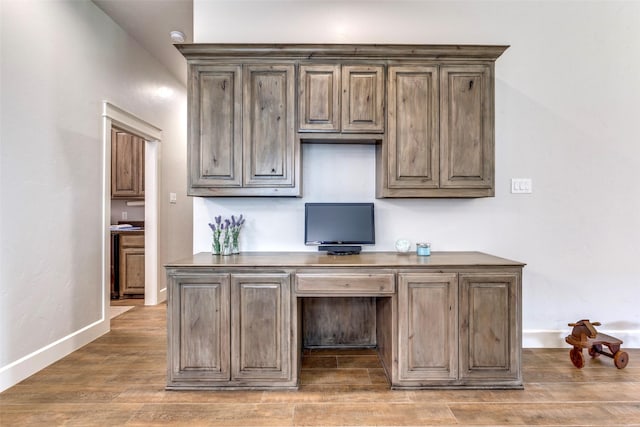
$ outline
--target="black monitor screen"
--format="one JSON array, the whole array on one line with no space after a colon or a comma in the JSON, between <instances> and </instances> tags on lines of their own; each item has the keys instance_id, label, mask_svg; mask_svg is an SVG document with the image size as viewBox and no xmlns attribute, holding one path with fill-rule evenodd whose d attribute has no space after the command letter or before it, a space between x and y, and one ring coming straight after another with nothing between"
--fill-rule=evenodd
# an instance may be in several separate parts
<instances>
[{"instance_id":1,"label":"black monitor screen","mask_svg":"<svg viewBox=\"0 0 640 427\"><path fill-rule=\"evenodd\" d=\"M375 244L374 209L373 203L305 203L305 244L310 245L333 244Z\"/></svg>"}]
</instances>

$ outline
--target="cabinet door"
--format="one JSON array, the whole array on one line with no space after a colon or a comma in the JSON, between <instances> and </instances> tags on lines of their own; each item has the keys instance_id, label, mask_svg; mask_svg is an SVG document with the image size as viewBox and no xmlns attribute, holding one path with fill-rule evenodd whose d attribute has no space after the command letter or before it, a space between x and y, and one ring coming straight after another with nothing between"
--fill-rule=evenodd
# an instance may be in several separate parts
<instances>
[{"instance_id":1,"label":"cabinet door","mask_svg":"<svg viewBox=\"0 0 640 427\"><path fill-rule=\"evenodd\" d=\"M304 64L299 67L298 100L299 131L307 131L339 132L340 128L340 65L318 65Z\"/></svg>"},{"instance_id":2,"label":"cabinet door","mask_svg":"<svg viewBox=\"0 0 640 427\"><path fill-rule=\"evenodd\" d=\"M438 105L438 71L436 66L396 66L389 68L388 97L388 187L404 189L438 188L439 184Z\"/></svg>"},{"instance_id":3,"label":"cabinet door","mask_svg":"<svg viewBox=\"0 0 640 427\"><path fill-rule=\"evenodd\" d=\"M284 65L246 65L244 69L244 115L243 152L244 164L244 187L294 187L294 162L296 147L294 129L294 86L294 67L291 63Z\"/></svg>"},{"instance_id":4,"label":"cabinet door","mask_svg":"<svg viewBox=\"0 0 640 427\"><path fill-rule=\"evenodd\" d=\"M241 187L242 183L242 93L241 66L214 65L193 66L190 70L189 91L189 179L190 195L207 195L205 188L218 187Z\"/></svg>"},{"instance_id":5,"label":"cabinet door","mask_svg":"<svg viewBox=\"0 0 640 427\"><path fill-rule=\"evenodd\" d=\"M290 329L290 276L286 274L233 274L231 279L232 325L232 379L245 381L284 381L291 378Z\"/></svg>"},{"instance_id":6,"label":"cabinet door","mask_svg":"<svg viewBox=\"0 0 640 427\"><path fill-rule=\"evenodd\" d=\"M380 65L363 66L359 65L344 65L342 69L342 132L363 132L380 133L384 131L384 67Z\"/></svg>"},{"instance_id":7,"label":"cabinet door","mask_svg":"<svg viewBox=\"0 0 640 427\"><path fill-rule=\"evenodd\" d=\"M144 197L144 141L143 139L123 131L112 129L111 172L111 190L112 198L121 198L136 199Z\"/></svg>"},{"instance_id":8,"label":"cabinet door","mask_svg":"<svg viewBox=\"0 0 640 427\"><path fill-rule=\"evenodd\" d=\"M460 377L468 382L475 380L518 380L520 376L520 276L514 273L465 273L460 275Z\"/></svg>"},{"instance_id":9,"label":"cabinet door","mask_svg":"<svg viewBox=\"0 0 640 427\"><path fill-rule=\"evenodd\" d=\"M457 275L453 273L398 273L398 327L399 345L398 350L399 372L399 385L405 385L435 381L454 381L457 377L457 345L458 341L457 330Z\"/></svg>"},{"instance_id":10,"label":"cabinet door","mask_svg":"<svg viewBox=\"0 0 640 427\"><path fill-rule=\"evenodd\" d=\"M492 67L483 65L463 65L459 66L442 66L440 72L440 144L440 184L442 188L493 189L494 174L493 107L493 84Z\"/></svg>"},{"instance_id":11,"label":"cabinet door","mask_svg":"<svg viewBox=\"0 0 640 427\"><path fill-rule=\"evenodd\" d=\"M121 234L120 238L119 269L119 277L120 297L127 295L144 295L145 291L145 260L144 235L129 235Z\"/></svg>"},{"instance_id":12,"label":"cabinet door","mask_svg":"<svg viewBox=\"0 0 640 427\"><path fill-rule=\"evenodd\" d=\"M186 274L169 277L168 338L168 369L169 385L180 385L180 381L186 380L193 384L193 380L200 381L218 381L227 382L230 378L230 346L229 275L211 273L206 275Z\"/></svg>"}]
</instances>

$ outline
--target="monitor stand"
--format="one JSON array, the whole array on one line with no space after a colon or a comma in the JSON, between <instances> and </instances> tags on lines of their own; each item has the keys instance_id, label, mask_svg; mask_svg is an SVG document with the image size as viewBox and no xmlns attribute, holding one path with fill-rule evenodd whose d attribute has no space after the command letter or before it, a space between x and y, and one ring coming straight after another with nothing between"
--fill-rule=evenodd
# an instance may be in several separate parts
<instances>
[{"instance_id":1,"label":"monitor stand","mask_svg":"<svg viewBox=\"0 0 640 427\"><path fill-rule=\"evenodd\" d=\"M362 251L362 246L346 246L334 245L336 246L330 245L322 245L318 247L318 251L326 251L330 255L347 255L358 254Z\"/></svg>"}]
</instances>

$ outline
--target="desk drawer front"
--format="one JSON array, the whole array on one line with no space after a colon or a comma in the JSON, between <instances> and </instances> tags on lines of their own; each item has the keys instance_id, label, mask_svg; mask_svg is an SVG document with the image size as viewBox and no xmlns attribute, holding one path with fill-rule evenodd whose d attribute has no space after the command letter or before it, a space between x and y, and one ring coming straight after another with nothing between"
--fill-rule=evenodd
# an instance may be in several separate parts
<instances>
[{"instance_id":1,"label":"desk drawer front","mask_svg":"<svg viewBox=\"0 0 640 427\"><path fill-rule=\"evenodd\" d=\"M296 275L296 289L297 293L306 293L321 294L325 293L356 294L391 294L395 292L395 276L393 273L357 274L346 274L301 273Z\"/></svg>"},{"instance_id":2,"label":"desk drawer front","mask_svg":"<svg viewBox=\"0 0 640 427\"><path fill-rule=\"evenodd\" d=\"M145 241L145 237L143 234L129 235L121 234L120 239L120 246L140 247L144 247Z\"/></svg>"}]
</instances>

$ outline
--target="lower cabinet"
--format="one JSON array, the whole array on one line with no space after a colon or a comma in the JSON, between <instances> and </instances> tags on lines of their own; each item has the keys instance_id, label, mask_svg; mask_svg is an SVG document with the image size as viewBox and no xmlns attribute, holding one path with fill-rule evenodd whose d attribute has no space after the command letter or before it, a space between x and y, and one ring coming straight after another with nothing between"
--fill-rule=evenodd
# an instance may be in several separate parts
<instances>
[{"instance_id":1,"label":"lower cabinet","mask_svg":"<svg viewBox=\"0 0 640 427\"><path fill-rule=\"evenodd\" d=\"M521 387L521 347L519 302L520 296L520 275L516 273L487 271L475 273L398 273L398 364L396 378L392 378L392 386L399 388L408 387L432 387L463 386L468 387L501 386L506 388Z\"/></svg>"},{"instance_id":2,"label":"lower cabinet","mask_svg":"<svg viewBox=\"0 0 640 427\"><path fill-rule=\"evenodd\" d=\"M286 381L290 379L291 373L290 361L291 357L289 336L290 330L290 278L288 274L232 274L231 285L232 329L231 327L232 380L254 382L258 383L263 380L274 381Z\"/></svg>"},{"instance_id":3,"label":"lower cabinet","mask_svg":"<svg viewBox=\"0 0 640 427\"><path fill-rule=\"evenodd\" d=\"M397 385L415 386L427 382L451 382L457 380L457 351L458 347L457 330L458 297L457 274L453 273L398 273L398 322L399 336L398 357L399 365Z\"/></svg>"},{"instance_id":4,"label":"lower cabinet","mask_svg":"<svg viewBox=\"0 0 640 427\"><path fill-rule=\"evenodd\" d=\"M144 295L145 291L145 245L144 234L134 234L136 235L120 234L119 255L119 297L122 298L126 296L137 295Z\"/></svg>"},{"instance_id":5,"label":"lower cabinet","mask_svg":"<svg viewBox=\"0 0 640 427\"><path fill-rule=\"evenodd\" d=\"M302 253L248 253L221 258L204 253L195 255L197 263L190 259L167 266L167 320L168 338L167 389L244 389L297 388L302 347L308 340L310 346L336 343L338 334L357 331L368 340L355 345L376 346L391 387L395 389L461 388L522 389L521 352L521 296L522 264L480 253L432 254L427 267L418 256L389 254L361 254L361 265L345 267L342 259L333 260L335 267L326 267L325 255ZM365 300L364 317L356 314ZM309 336L322 337L314 342Z\"/></svg>"},{"instance_id":6,"label":"lower cabinet","mask_svg":"<svg viewBox=\"0 0 640 427\"><path fill-rule=\"evenodd\" d=\"M461 273L459 277L460 291L460 377L467 384L480 384L484 383L509 385L521 383L521 344L519 303L520 297L519 277L515 274L503 273Z\"/></svg>"},{"instance_id":7,"label":"lower cabinet","mask_svg":"<svg viewBox=\"0 0 640 427\"><path fill-rule=\"evenodd\" d=\"M291 291L289 273L237 274L202 272L179 272L169 275L168 340L168 388L291 387L296 385L297 379L292 373L290 306Z\"/></svg>"}]
</instances>

